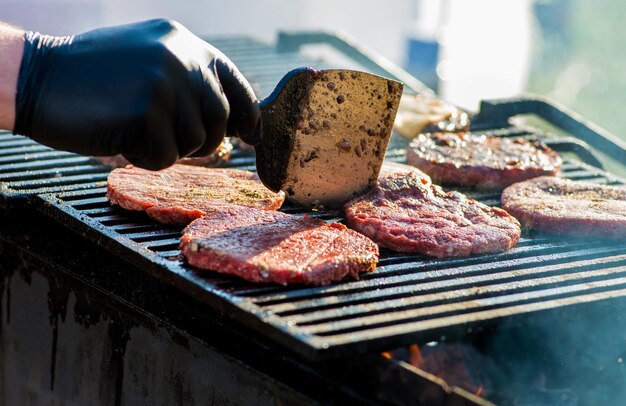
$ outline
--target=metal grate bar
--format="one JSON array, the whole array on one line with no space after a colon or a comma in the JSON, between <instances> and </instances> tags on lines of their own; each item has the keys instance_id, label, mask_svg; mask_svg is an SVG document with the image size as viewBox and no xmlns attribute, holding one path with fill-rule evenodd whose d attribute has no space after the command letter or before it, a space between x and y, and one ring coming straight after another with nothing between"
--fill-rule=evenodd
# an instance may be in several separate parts
<instances>
[{"instance_id":1,"label":"metal grate bar","mask_svg":"<svg viewBox=\"0 0 626 406\"><path fill-rule=\"evenodd\" d=\"M21 137L22 136L15 135L7 131L7 132L0 133L0 142L6 141Z\"/></svg>"},{"instance_id":2,"label":"metal grate bar","mask_svg":"<svg viewBox=\"0 0 626 406\"><path fill-rule=\"evenodd\" d=\"M266 297L254 302L260 306L275 313L297 312L312 311L316 309L335 307L374 300L408 296L421 290L423 285L430 279L447 277L454 277L453 281L461 280L468 274L481 273L496 278L508 269L518 270L525 265L544 263L555 264L562 263L572 258L585 258L609 253L622 249L618 248L613 250L603 247L565 252L553 253L545 255L538 255L534 258L526 258L508 261L500 261L494 264L485 263L477 266L446 269L438 271L426 271L386 279L383 287L376 281L368 281L364 284L368 289L362 289L356 292L346 291L336 292L332 295L326 292L322 295L312 297L285 294L280 299ZM446 279L434 281L438 285L444 287L449 283Z\"/></svg>"},{"instance_id":3,"label":"metal grate bar","mask_svg":"<svg viewBox=\"0 0 626 406\"><path fill-rule=\"evenodd\" d=\"M180 252L179 250L172 250L170 251L164 251L158 252L158 255L165 258L169 258L174 257L174 259L179 260Z\"/></svg>"},{"instance_id":4,"label":"metal grate bar","mask_svg":"<svg viewBox=\"0 0 626 406\"><path fill-rule=\"evenodd\" d=\"M570 172L572 171L576 171L580 169L580 164L577 163L572 161L564 160L561 168L561 172L564 173Z\"/></svg>"},{"instance_id":5,"label":"metal grate bar","mask_svg":"<svg viewBox=\"0 0 626 406\"><path fill-rule=\"evenodd\" d=\"M102 195L106 195L107 190L106 186L104 187L96 187L92 189L75 191L62 191L58 192L57 196L62 199L66 202L73 202L78 200L82 200L88 198L101 197ZM110 209L111 207L109 204L108 206Z\"/></svg>"},{"instance_id":6,"label":"metal grate bar","mask_svg":"<svg viewBox=\"0 0 626 406\"><path fill-rule=\"evenodd\" d=\"M364 315L394 313L403 308L411 308L430 302L440 302L458 298L466 298L470 292L477 296L506 291L519 291L523 289L548 283L559 283L571 280L575 281L601 275L608 275L612 273L626 273L626 255L620 255L608 258L574 261L548 266L542 266L512 271L503 271L490 274L457 278L450 280L420 283L410 296L401 298L352 306L324 310L304 311L290 314L290 321L300 325L312 325L330 321L353 319ZM604 271L596 268L615 266ZM558 275L539 277L540 276L553 273ZM531 277L526 280L518 280L523 277ZM362 323L368 320L361 318ZM469 287L475 291L465 289ZM336 322L333 328L337 327ZM444 293L440 294L443 289Z\"/></svg>"},{"instance_id":7,"label":"metal grate bar","mask_svg":"<svg viewBox=\"0 0 626 406\"><path fill-rule=\"evenodd\" d=\"M81 199L77 199L73 201L72 205L75 209L79 210L88 209L99 207L110 207L110 204L106 196L101 196L102 193L99 193L97 197L92 197Z\"/></svg>"},{"instance_id":8,"label":"metal grate bar","mask_svg":"<svg viewBox=\"0 0 626 406\"><path fill-rule=\"evenodd\" d=\"M19 136L14 136L13 139L3 141L0 146L0 150L16 147L26 146L33 145L35 142L29 139Z\"/></svg>"},{"instance_id":9,"label":"metal grate bar","mask_svg":"<svg viewBox=\"0 0 626 406\"><path fill-rule=\"evenodd\" d=\"M331 322L326 321L322 324L309 324L302 327L302 333L323 336L337 336L380 327L398 325L426 320L448 315L458 314L478 309L510 303L563 295L571 293L578 294L582 291L593 289L610 288L616 285L623 287L626 283L626 277L597 281L587 281L583 283L567 285L561 283L561 277L537 279L525 284L517 282L480 288L481 294L473 297L471 301L452 301L452 299L461 299L467 296L465 290L455 291L448 291L441 294L423 295L421 304L432 303L426 308L418 308L410 310L402 310L407 306L402 306L394 311L393 318L385 314L378 314L370 316L362 315L358 318ZM625 271L623 267L616 269L611 269L581 273L579 276L605 276L617 273L623 276ZM534 291L502 296L490 297L487 294L515 288L520 291L532 287L542 287L542 289ZM450 300L452 303L438 304L442 300ZM554 286L549 287L543 285Z\"/></svg>"},{"instance_id":10,"label":"metal grate bar","mask_svg":"<svg viewBox=\"0 0 626 406\"><path fill-rule=\"evenodd\" d=\"M112 230L120 234L127 234L150 231L157 231L161 229L160 225L156 224L136 223L127 223L123 224L116 225L111 227Z\"/></svg>"},{"instance_id":11,"label":"metal grate bar","mask_svg":"<svg viewBox=\"0 0 626 406\"><path fill-rule=\"evenodd\" d=\"M0 157L4 157L17 156L23 159L31 156L31 154L47 151L53 150L40 144L35 143L31 145L17 147L13 148L0 148ZM0 146L3 144L0 140Z\"/></svg>"},{"instance_id":12,"label":"metal grate bar","mask_svg":"<svg viewBox=\"0 0 626 406\"><path fill-rule=\"evenodd\" d=\"M107 185L105 181L100 181L98 182L74 183L67 185L44 187L34 189L30 189L24 190L30 195L34 196L42 194L53 193L61 191L71 191L84 189L89 190Z\"/></svg>"},{"instance_id":13,"label":"metal grate bar","mask_svg":"<svg viewBox=\"0 0 626 406\"><path fill-rule=\"evenodd\" d=\"M4 156L0 157L0 165L5 165L11 163L17 163L22 162L25 160L43 160L52 158L65 157L69 154L63 151L49 150L50 151L37 152L33 152L25 154L15 154L8 156Z\"/></svg>"},{"instance_id":14,"label":"metal grate bar","mask_svg":"<svg viewBox=\"0 0 626 406\"><path fill-rule=\"evenodd\" d=\"M149 249L155 251L159 251L164 250L161 248L167 247L168 250L175 249L179 246L180 242L180 237L176 238L169 238L162 240L152 240L141 243Z\"/></svg>"},{"instance_id":15,"label":"metal grate bar","mask_svg":"<svg viewBox=\"0 0 626 406\"><path fill-rule=\"evenodd\" d=\"M539 291L534 294L524 293L494 298L474 300L457 304L457 310L452 314L444 314L440 317L425 320L415 319L407 319L405 324L393 325L384 325L360 331L347 331L342 334L330 336L319 336L313 340L322 347L345 345L356 342L365 342L385 337L391 333L397 335L407 334L412 332L451 326L484 320L494 319L527 312L542 310L574 304L623 296L626 294L626 278L619 278L611 281L589 282L560 288L556 288ZM465 312L465 310L473 309L473 307L482 309L474 312ZM615 290L607 290L611 287ZM589 291L589 294L581 294Z\"/></svg>"},{"instance_id":16,"label":"metal grate bar","mask_svg":"<svg viewBox=\"0 0 626 406\"><path fill-rule=\"evenodd\" d=\"M117 214L110 214L112 215L94 216L90 216L93 217L97 217L97 220L102 224L106 226L110 226L120 224L127 224L128 222L128 217L123 215Z\"/></svg>"},{"instance_id":17,"label":"metal grate bar","mask_svg":"<svg viewBox=\"0 0 626 406\"><path fill-rule=\"evenodd\" d=\"M112 213L116 213L116 210L112 207L108 207L96 208L84 210L82 212L90 217L94 218L97 217L104 217Z\"/></svg>"},{"instance_id":18,"label":"metal grate bar","mask_svg":"<svg viewBox=\"0 0 626 406\"><path fill-rule=\"evenodd\" d=\"M126 234L126 237L136 242L143 242L156 241L161 238L166 239L170 239L175 238L178 242L181 235L180 231L155 230L157 231L146 232L142 232ZM179 253L181 251L176 251Z\"/></svg>"},{"instance_id":19,"label":"metal grate bar","mask_svg":"<svg viewBox=\"0 0 626 406\"><path fill-rule=\"evenodd\" d=\"M31 170L42 168L50 168L67 166L88 163L92 160L91 158L82 156L77 156L69 153L67 158L59 159L41 160L29 162L28 161L24 162L5 165L0 165L0 173L6 173Z\"/></svg>"},{"instance_id":20,"label":"metal grate bar","mask_svg":"<svg viewBox=\"0 0 626 406\"><path fill-rule=\"evenodd\" d=\"M28 190L54 186L61 186L86 183L91 183L101 181L106 181L108 174L106 173L89 173L87 174L83 174L70 176L49 178L15 182L8 182L8 186L21 190Z\"/></svg>"},{"instance_id":21,"label":"metal grate bar","mask_svg":"<svg viewBox=\"0 0 626 406\"><path fill-rule=\"evenodd\" d=\"M33 171L29 171L13 173L0 174L0 181L9 182L13 182L29 180L44 180L51 177L61 177L68 174L82 174L93 173L106 174L101 167L95 167L91 164L89 165L80 165L61 168L53 168Z\"/></svg>"}]
</instances>

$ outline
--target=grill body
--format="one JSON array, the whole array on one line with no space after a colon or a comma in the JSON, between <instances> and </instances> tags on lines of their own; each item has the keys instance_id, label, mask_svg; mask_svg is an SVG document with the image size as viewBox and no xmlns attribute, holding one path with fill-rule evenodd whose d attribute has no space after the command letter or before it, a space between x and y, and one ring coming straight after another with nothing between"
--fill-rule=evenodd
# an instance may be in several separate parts
<instances>
[{"instance_id":1,"label":"grill body","mask_svg":"<svg viewBox=\"0 0 626 406\"><path fill-rule=\"evenodd\" d=\"M52 150L25 138L3 133L0 137L0 178L4 205L25 203L142 270L163 283L181 291L208 306L216 313L236 324L243 325L284 348L309 358L335 357L386 349L416 341L425 341L445 335L462 335L471 330L489 328L490 324L507 317L626 296L626 247L616 241L589 241L528 234L523 235L518 246L508 252L457 259L434 259L383 250L377 272L365 275L359 281L345 281L325 287L259 285L211 272L194 270L182 262L178 245L181 229L156 223L143 214L131 213L111 206L106 197L106 179L109 169L90 158ZM559 151L575 153L579 158L565 158L562 177L614 185L623 184L622 180L605 172L596 156L586 142L602 146L615 140L591 129L589 125L571 116L556 118L557 123L570 123L571 137L560 137L533 129L511 126L507 117L542 104L538 102L523 109L488 108L476 117L474 129L502 137L517 136L544 141ZM329 62L308 58L284 38L275 46L247 38L215 39L211 41L228 55L254 84L260 95L268 94L285 71L298 66L329 67ZM226 166L254 170L254 155L244 151L236 151ZM397 162L404 159L404 145L398 137L390 145L386 159ZM461 190L490 206L499 204L499 194ZM307 214L327 220L342 221L338 212L312 212ZM355 48L355 65L365 66L376 62ZM298 215L306 213L297 208L286 206L281 210ZM375 73L382 70L395 77L402 76L379 65ZM584 132L584 140L575 139L576 131Z\"/></svg>"}]
</instances>

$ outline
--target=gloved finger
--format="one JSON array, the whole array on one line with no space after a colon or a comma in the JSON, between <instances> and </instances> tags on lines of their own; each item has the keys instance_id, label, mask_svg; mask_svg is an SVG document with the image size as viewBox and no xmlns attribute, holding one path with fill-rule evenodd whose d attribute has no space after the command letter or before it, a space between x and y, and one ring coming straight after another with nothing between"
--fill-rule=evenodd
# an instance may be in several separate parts
<instances>
[{"instance_id":1,"label":"gloved finger","mask_svg":"<svg viewBox=\"0 0 626 406\"><path fill-rule=\"evenodd\" d=\"M237 136L247 143L252 145L259 144L261 136L260 132L261 130L260 120L261 116L258 101L251 86L235 66L228 58L221 56L216 59L216 69L218 77L231 108L228 124L227 132L229 136Z\"/></svg>"},{"instance_id":2,"label":"gloved finger","mask_svg":"<svg viewBox=\"0 0 626 406\"><path fill-rule=\"evenodd\" d=\"M159 128L148 132L145 138L141 137L148 142L141 144L136 142L130 149L127 147L122 151L122 155L131 163L136 166L150 170L160 170L168 167L174 164L179 158L176 142L174 135L173 128Z\"/></svg>"},{"instance_id":3,"label":"gloved finger","mask_svg":"<svg viewBox=\"0 0 626 406\"><path fill-rule=\"evenodd\" d=\"M206 135L204 143L199 149L194 152L191 156L205 156L216 150L226 135L230 109L229 103L216 80L214 74L214 65L208 67L211 71L205 79L205 84L202 90L202 96L201 104L202 118Z\"/></svg>"},{"instance_id":4,"label":"gloved finger","mask_svg":"<svg viewBox=\"0 0 626 406\"><path fill-rule=\"evenodd\" d=\"M180 95L177 99L177 104L176 108L178 112L175 125L176 131L176 140L179 158L189 156L203 147L207 138L202 116L201 107L194 99L191 95Z\"/></svg>"}]
</instances>

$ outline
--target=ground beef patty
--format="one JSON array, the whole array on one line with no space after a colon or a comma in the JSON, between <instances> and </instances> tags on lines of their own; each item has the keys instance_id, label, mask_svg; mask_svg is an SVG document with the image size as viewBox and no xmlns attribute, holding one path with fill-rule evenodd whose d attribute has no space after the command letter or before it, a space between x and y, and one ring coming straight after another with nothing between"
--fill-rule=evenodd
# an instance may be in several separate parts
<instances>
[{"instance_id":1,"label":"ground beef patty","mask_svg":"<svg viewBox=\"0 0 626 406\"><path fill-rule=\"evenodd\" d=\"M504 190L501 199L504 208L517 218L526 226L551 233L583 237L590 236L617 237L622 238L626 237L626 188L575 181L554 177L541 177L515 184Z\"/></svg>"},{"instance_id":2,"label":"ground beef patty","mask_svg":"<svg viewBox=\"0 0 626 406\"><path fill-rule=\"evenodd\" d=\"M388 161L384 161L381 167L379 176L387 175L393 173L400 173L413 172L418 176L432 184L430 177L418 168L409 165Z\"/></svg>"},{"instance_id":3,"label":"ground beef patty","mask_svg":"<svg viewBox=\"0 0 626 406\"><path fill-rule=\"evenodd\" d=\"M378 256L378 247L374 242L339 223L328 223L307 216L303 217L277 212L232 206L223 210L213 212L191 223L184 231L181 241L181 249L187 261L193 266L239 276L247 280L257 282L271 282L280 284L301 283L316 285L324 285L343 278L347 274L357 277L359 273L375 269Z\"/></svg>"},{"instance_id":4,"label":"ground beef patty","mask_svg":"<svg viewBox=\"0 0 626 406\"><path fill-rule=\"evenodd\" d=\"M278 210L284 201L284 192L275 193L263 186L254 173L242 170L207 168L177 164L160 171L150 171L131 166L113 170L108 177L108 197L111 202L129 210L146 211L149 216L163 223L186 224L210 211L214 208L235 204L269 210Z\"/></svg>"},{"instance_id":5,"label":"ground beef patty","mask_svg":"<svg viewBox=\"0 0 626 406\"><path fill-rule=\"evenodd\" d=\"M454 133L444 133L422 134L412 141L407 151L407 163L416 166L432 177L435 183L471 186L483 189L500 189L517 182L544 175L555 175L559 170L562 162L558 154L541 142L531 142L519 137L498 137L473 134L468 132Z\"/></svg>"},{"instance_id":6,"label":"ground beef patty","mask_svg":"<svg viewBox=\"0 0 626 406\"><path fill-rule=\"evenodd\" d=\"M505 251L514 246L520 238L520 226L518 221L502 209L487 206L469 198L459 192L446 192L413 172L381 174L378 186L368 193L345 204L346 218L349 226L367 236L379 244L397 252L413 252L438 257L467 256L471 254Z\"/></svg>"}]
</instances>

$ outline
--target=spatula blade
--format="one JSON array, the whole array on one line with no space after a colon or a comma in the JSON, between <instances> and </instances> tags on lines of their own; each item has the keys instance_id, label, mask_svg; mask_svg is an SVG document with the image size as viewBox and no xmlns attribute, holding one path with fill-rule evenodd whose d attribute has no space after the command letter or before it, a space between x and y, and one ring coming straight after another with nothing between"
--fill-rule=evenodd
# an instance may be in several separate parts
<instances>
[{"instance_id":1,"label":"spatula blade","mask_svg":"<svg viewBox=\"0 0 626 406\"><path fill-rule=\"evenodd\" d=\"M308 68L302 68L288 73L269 97L261 103L263 130L263 140L256 148L258 173L263 183L273 191L284 190L290 199L305 207L336 208L351 198L366 191L375 184L389 140L403 87L399 82L363 72L344 70L327 70L319 71Z\"/></svg>"}]
</instances>

